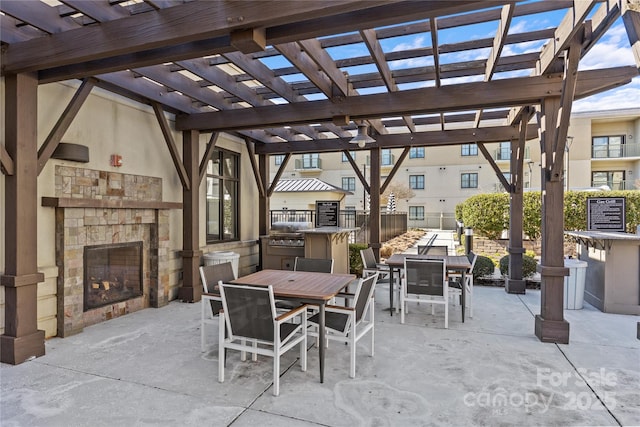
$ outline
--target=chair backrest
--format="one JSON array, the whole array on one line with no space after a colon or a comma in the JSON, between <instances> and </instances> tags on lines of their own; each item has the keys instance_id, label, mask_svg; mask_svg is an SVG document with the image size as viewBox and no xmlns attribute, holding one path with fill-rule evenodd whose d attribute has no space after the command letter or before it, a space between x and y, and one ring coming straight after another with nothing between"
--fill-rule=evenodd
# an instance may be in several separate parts
<instances>
[{"instance_id":1,"label":"chair backrest","mask_svg":"<svg viewBox=\"0 0 640 427\"><path fill-rule=\"evenodd\" d=\"M356 322L360 321L366 313L372 299L375 286L378 276L378 272L365 278L361 278L358 283L355 293Z\"/></svg>"},{"instance_id":2,"label":"chair backrest","mask_svg":"<svg viewBox=\"0 0 640 427\"><path fill-rule=\"evenodd\" d=\"M446 246L436 246L422 245L418 245L418 254L423 255L438 255L447 256L448 254L448 247Z\"/></svg>"},{"instance_id":3,"label":"chair backrest","mask_svg":"<svg viewBox=\"0 0 640 427\"><path fill-rule=\"evenodd\" d=\"M219 283L220 292L224 309L226 325L230 337L253 339L270 343L274 343L274 320L276 316L275 304L272 286L265 287L238 285Z\"/></svg>"},{"instance_id":4,"label":"chair backrest","mask_svg":"<svg viewBox=\"0 0 640 427\"><path fill-rule=\"evenodd\" d=\"M322 259L310 258L296 257L294 265L294 271L318 272L329 273L333 273L333 267L334 259Z\"/></svg>"},{"instance_id":5,"label":"chair backrest","mask_svg":"<svg viewBox=\"0 0 640 427\"><path fill-rule=\"evenodd\" d=\"M405 258L404 269L405 267L405 277L407 288L407 293L412 294L419 294L435 296L444 296L444 286L446 278L446 261L437 259L419 259Z\"/></svg>"},{"instance_id":6,"label":"chair backrest","mask_svg":"<svg viewBox=\"0 0 640 427\"><path fill-rule=\"evenodd\" d=\"M468 271L470 273L472 273L475 266L476 261L478 257L479 256L471 251L467 254L467 258L468 258L471 264L471 265Z\"/></svg>"},{"instance_id":7,"label":"chair backrest","mask_svg":"<svg viewBox=\"0 0 640 427\"><path fill-rule=\"evenodd\" d=\"M229 282L236 279L231 262L225 262L225 263L203 266L200 267L200 274L205 294L206 293L218 293L214 290L214 286L220 281Z\"/></svg>"},{"instance_id":8,"label":"chair backrest","mask_svg":"<svg viewBox=\"0 0 640 427\"><path fill-rule=\"evenodd\" d=\"M376 267L376 260L375 255L372 248L370 246L369 248L363 249L360 250L361 258L362 260L363 268L368 269L375 269Z\"/></svg>"}]
</instances>

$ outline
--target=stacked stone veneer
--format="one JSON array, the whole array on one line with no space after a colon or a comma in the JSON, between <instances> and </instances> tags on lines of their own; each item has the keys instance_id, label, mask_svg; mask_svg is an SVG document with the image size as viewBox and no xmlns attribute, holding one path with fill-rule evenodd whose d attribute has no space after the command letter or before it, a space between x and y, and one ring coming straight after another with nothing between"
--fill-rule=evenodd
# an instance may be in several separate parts
<instances>
[{"instance_id":1,"label":"stacked stone veneer","mask_svg":"<svg viewBox=\"0 0 640 427\"><path fill-rule=\"evenodd\" d=\"M59 270L57 289L58 319L58 335L64 337L80 332L84 327L151 306L158 307L169 303L169 212L165 209L141 209L127 208L127 201L162 201L162 179L153 177L140 176L71 167L57 166L55 173L55 192L57 198L108 199L123 201L122 208L70 207L56 209L56 260ZM83 312L84 284L83 256L85 246L93 245L143 241L143 296Z\"/></svg>"}]
</instances>

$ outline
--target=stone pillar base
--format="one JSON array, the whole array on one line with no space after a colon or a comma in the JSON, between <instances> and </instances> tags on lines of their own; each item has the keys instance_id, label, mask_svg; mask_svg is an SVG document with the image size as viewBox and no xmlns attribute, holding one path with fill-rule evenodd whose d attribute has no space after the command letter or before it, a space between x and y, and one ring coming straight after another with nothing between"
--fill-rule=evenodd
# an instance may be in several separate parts
<instances>
[{"instance_id":1,"label":"stone pillar base","mask_svg":"<svg viewBox=\"0 0 640 427\"><path fill-rule=\"evenodd\" d=\"M526 294L526 281L522 279L511 279L507 278L505 281L505 292L512 294Z\"/></svg>"},{"instance_id":2,"label":"stone pillar base","mask_svg":"<svg viewBox=\"0 0 640 427\"><path fill-rule=\"evenodd\" d=\"M569 333L570 325L566 320L556 321L543 319L540 315L535 315L535 334L541 342L546 342L562 344L569 344Z\"/></svg>"},{"instance_id":3,"label":"stone pillar base","mask_svg":"<svg viewBox=\"0 0 640 427\"><path fill-rule=\"evenodd\" d=\"M45 330L38 330L31 334L19 337L4 335L0 336L0 362L16 365L24 362L31 357L39 357L45 355Z\"/></svg>"}]
</instances>

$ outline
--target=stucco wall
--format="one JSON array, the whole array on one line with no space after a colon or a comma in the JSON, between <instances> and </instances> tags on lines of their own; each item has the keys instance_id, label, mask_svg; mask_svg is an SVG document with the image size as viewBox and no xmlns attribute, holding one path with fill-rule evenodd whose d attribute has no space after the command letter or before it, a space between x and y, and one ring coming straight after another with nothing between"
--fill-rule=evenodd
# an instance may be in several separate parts
<instances>
[{"instance_id":1,"label":"stucco wall","mask_svg":"<svg viewBox=\"0 0 640 427\"><path fill-rule=\"evenodd\" d=\"M61 141L89 146L90 163L81 163L51 159L38 177L38 205L44 196L55 197L54 176L55 165L61 165L157 177L163 180L163 202L182 202L182 187L157 120L151 107L136 103L104 91L98 88L94 88ZM254 212L257 201L256 186L244 141L227 134L218 139L218 146L241 154L241 213L240 242L206 246L204 222L205 218L205 186L201 184L200 229L200 239L201 249L206 252L213 250L234 250L240 253L241 272L253 271L258 261L257 235L258 220ZM45 282L38 285L38 327L46 332L47 337L54 336L56 332L56 279L58 272L55 261L55 208L38 207L38 271L45 273ZM38 90L38 143L42 144L75 93L80 82L67 82L41 85ZM170 283L172 288L171 297L175 299L181 278L181 259L178 252L182 249L182 210L170 210ZM0 224L4 231L5 223L4 201L5 176L0 173ZM0 332L4 332L4 288L0 286ZM5 271L5 243L3 237L0 241L0 275ZM122 155L123 163L121 167L110 166L110 157L113 153ZM200 155L204 151L210 135L202 134L200 140ZM174 132L174 139L179 152L182 147L182 134ZM0 79L0 100L4 106L4 79ZM3 131L0 140L4 144L5 135ZM0 119L4 129L4 113ZM171 123L174 117L167 116Z\"/></svg>"}]
</instances>

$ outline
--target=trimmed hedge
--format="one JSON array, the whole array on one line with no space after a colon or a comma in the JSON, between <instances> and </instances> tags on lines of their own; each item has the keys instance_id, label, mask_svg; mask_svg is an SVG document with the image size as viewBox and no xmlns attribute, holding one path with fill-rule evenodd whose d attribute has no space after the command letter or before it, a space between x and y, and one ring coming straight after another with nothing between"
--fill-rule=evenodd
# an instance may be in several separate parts
<instances>
[{"instance_id":1,"label":"trimmed hedge","mask_svg":"<svg viewBox=\"0 0 640 427\"><path fill-rule=\"evenodd\" d=\"M461 211L460 219L466 227L474 228L474 232L491 239L499 239L503 230L509 229L509 193L491 193L476 195L471 197L456 206L456 216ZM628 233L636 233L636 228L640 223L640 191L634 190L627 190L623 191L600 191L596 192L576 191L569 191L564 194L564 230L586 230L587 222L587 216L586 199L590 197L626 197L626 228ZM523 194L523 232L532 239L538 239L541 235L541 217L542 213L541 192L527 192Z\"/></svg>"},{"instance_id":2,"label":"trimmed hedge","mask_svg":"<svg viewBox=\"0 0 640 427\"><path fill-rule=\"evenodd\" d=\"M532 257L523 253L523 265L522 272L524 278L532 276L536 271L537 261ZM499 267L500 271L503 276L508 274L509 266L509 255L504 255L499 261Z\"/></svg>"},{"instance_id":3,"label":"trimmed hedge","mask_svg":"<svg viewBox=\"0 0 640 427\"><path fill-rule=\"evenodd\" d=\"M472 272L474 277L480 277L493 275L495 268L493 261L489 258L481 255L477 255L476 264L475 262L474 268Z\"/></svg>"}]
</instances>

